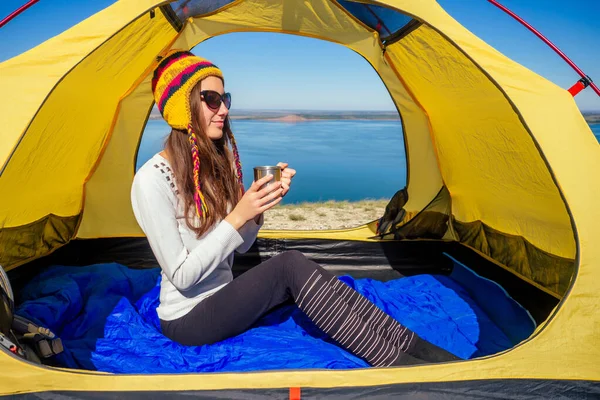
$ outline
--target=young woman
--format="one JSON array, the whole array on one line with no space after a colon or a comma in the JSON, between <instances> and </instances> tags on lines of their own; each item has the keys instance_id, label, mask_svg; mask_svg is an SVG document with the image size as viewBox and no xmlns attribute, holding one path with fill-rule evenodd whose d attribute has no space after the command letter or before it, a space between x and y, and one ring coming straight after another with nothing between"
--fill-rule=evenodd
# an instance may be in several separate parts
<instances>
[{"instance_id":1,"label":"young woman","mask_svg":"<svg viewBox=\"0 0 600 400\"><path fill-rule=\"evenodd\" d=\"M230 94L224 91L223 75L215 65L186 51L172 51L162 59L154 72L152 88L158 109L172 129L163 151L153 156L135 175L131 194L134 213L162 269L160 304L157 310L163 333L178 343L197 346L214 343L242 333L272 308L291 299L322 330L341 346L374 366L401 365L456 360L455 356L424 340L394 320L329 272L296 251L289 251L273 257L234 279L231 271L235 250L244 254L252 245L263 222L263 213L277 204L288 191L295 171L282 162L282 181L262 188L273 176L268 176L255 182L244 192L241 167L234 137L231 131L228 116L231 100Z\"/></svg>"}]
</instances>

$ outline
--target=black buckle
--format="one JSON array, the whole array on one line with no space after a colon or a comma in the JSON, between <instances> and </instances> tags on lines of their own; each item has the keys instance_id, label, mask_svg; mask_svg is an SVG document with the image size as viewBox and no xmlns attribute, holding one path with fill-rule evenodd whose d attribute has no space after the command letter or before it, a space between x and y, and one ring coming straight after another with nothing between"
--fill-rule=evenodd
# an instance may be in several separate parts
<instances>
[{"instance_id":1,"label":"black buckle","mask_svg":"<svg viewBox=\"0 0 600 400\"><path fill-rule=\"evenodd\" d=\"M584 86L584 88L586 88L593 82L591 78L587 75L586 76L580 79L579 82L581 82Z\"/></svg>"}]
</instances>

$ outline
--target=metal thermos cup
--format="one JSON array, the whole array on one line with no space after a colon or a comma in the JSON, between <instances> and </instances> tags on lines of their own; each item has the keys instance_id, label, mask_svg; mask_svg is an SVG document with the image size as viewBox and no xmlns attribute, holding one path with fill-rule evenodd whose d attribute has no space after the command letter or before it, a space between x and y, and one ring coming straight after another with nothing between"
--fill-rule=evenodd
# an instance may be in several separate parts
<instances>
[{"instance_id":1,"label":"metal thermos cup","mask_svg":"<svg viewBox=\"0 0 600 400\"><path fill-rule=\"evenodd\" d=\"M254 168L254 181L258 180L269 174L273 175L273 179L265 184L263 187L265 187L277 181L281 181L281 167L277 166L258 166Z\"/></svg>"},{"instance_id":2,"label":"metal thermos cup","mask_svg":"<svg viewBox=\"0 0 600 400\"><path fill-rule=\"evenodd\" d=\"M273 175L272 179L260 188L261 189L268 186L277 181L281 181L281 167L277 166L259 166L254 168L254 182L268 175ZM266 203L267 204L272 203L276 199L273 199Z\"/></svg>"}]
</instances>

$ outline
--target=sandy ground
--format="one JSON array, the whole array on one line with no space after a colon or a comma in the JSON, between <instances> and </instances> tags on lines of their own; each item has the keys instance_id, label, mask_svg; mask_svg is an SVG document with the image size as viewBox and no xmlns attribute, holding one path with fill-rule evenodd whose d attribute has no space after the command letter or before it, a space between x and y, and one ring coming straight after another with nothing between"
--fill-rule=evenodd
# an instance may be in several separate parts
<instances>
[{"instance_id":1,"label":"sandy ground","mask_svg":"<svg viewBox=\"0 0 600 400\"><path fill-rule=\"evenodd\" d=\"M386 199L382 200L365 200L357 202L337 202L331 201L320 203L303 203L296 205L278 205L271 209L265 212L265 222L262 229L307 230L339 229L355 227L379 218L383 215L385 208L389 201Z\"/></svg>"}]
</instances>

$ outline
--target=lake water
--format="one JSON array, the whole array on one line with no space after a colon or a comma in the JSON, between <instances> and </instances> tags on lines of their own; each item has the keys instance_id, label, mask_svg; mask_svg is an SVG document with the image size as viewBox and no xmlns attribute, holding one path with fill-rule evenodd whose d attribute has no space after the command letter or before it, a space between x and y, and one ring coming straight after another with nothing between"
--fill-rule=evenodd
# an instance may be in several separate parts
<instances>
[{"instance_id":1,"label":"lake water","mask_svg":"<svg viewBox=\"0 0 600 400\"><path fill-rule=\"evenodd\" d=\"M287 204L309 201L342 200L356 201L367 198L388 199L406 184L406 165L401 122L397 121L316 121L297 123L254 121L234 121L232 127L241 157L245 188L253 182L253 167L260 165L274 165L281 161L286 162L297 171L292 189L283 201ZM148 123L140 148L137 168L161 148L165 135L171 130L163 120L153 120Z\"/></svg>"},{"instance_id":2,"label":"lake water","mask_svg":"<svg viewBox=\"0 0 600 400\"><path fill-rule=\"evenodd\" d=\"M367 198L388 199L406 183L406 163L401 123L396 121L335 121L291 123L256 121L233 121L233 130L237 141L243 168L244 182L246 188L253 182L253 166L275 164L280 161L285 161L298 171L291 191L285 199L287 204L309 201L342 200L356 201ZM170 130L164 120L153 120L148 122L140 148L137 169L162 147L163 140ZM596 137L600 140L600 124L590 125Z\"/></svg>"}]
</instances>

